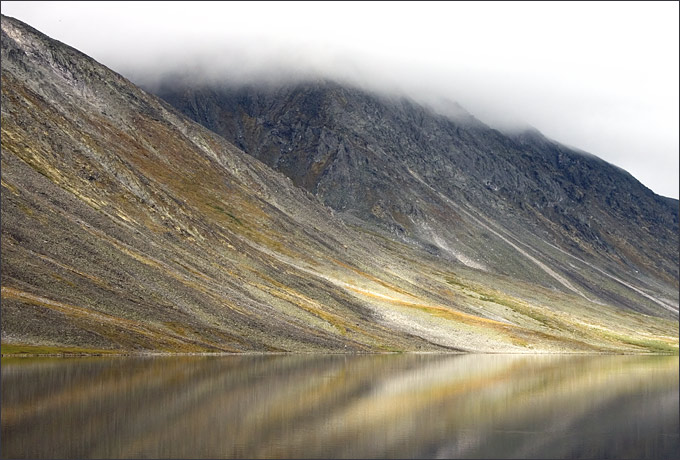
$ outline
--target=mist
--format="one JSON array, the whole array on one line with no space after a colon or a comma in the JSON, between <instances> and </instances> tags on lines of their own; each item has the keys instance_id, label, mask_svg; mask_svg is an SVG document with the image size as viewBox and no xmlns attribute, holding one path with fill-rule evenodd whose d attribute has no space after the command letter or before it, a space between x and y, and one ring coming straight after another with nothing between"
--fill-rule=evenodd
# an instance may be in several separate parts
<instances>
[{"instance_id":1,"label":"mist","mask_svg":"<svg viewBox=\"0 0 680 460\"><path fill-rule=\"evenodd\" d=\"M602 3L378 3L180 2L158 3L2 2L2 11L89 55L143 87L152 88L167 79L185 79L193 84L277 84L312 78L325 78L382 93L407 96L441 111L456 107L454 101L482 122L503 130L517 130L532 126L550 138L591 153L626 170L658 194L678 199L679 51L678 2Z\"/></svg>"}]
</instances>

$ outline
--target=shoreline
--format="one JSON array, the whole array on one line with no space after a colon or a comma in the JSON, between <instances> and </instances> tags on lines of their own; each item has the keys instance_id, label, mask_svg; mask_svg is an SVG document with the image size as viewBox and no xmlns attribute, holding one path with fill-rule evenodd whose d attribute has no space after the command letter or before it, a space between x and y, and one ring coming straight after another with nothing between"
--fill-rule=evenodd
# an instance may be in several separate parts
<instances>
[{"instance_id":1,"label":"shoreline","mask_svg":"<svg viewBox=\"0 0 680 460\"><path fill-rule=\"evenodd\" d=\"M238 356L316 355L331 355L350 356L418 354L439 355L522 355L526 356L565 355L598 355L663 356L680 356L680 353L662 352L604 351L600 352L587 351L552 351L538 352L534 351L525 353L516 351L476 352L416 351L364 352L316 352L312 351L306 352L287 351L281 352L267 352L249 351L247 352L95 352L91 353L79 352L49 353L28 353L24 352L14 353L0 353L0 358L101 358L108 357L115 358L174 357L207 356L217 357Z\"/></svg>"}]
</instances>

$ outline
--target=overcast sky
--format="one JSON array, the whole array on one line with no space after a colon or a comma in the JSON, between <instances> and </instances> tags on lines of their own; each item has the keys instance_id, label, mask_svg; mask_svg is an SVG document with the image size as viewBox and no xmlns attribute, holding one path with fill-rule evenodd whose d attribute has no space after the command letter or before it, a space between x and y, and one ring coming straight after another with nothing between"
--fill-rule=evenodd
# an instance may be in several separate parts
<instances>
[{"instance_id":1,"label":"overcast sky","mask_svg":"<svg viewBox=\"0 0 680 460\"><path fill-rule=\"evenodd\" d=\"M230 2L2 2L2 13L21 20L51 36L74 47L137 82L175 66L200 65L205 74L244 79L264 74L274 77L293 72L310 72L352 80L373 88L395 89L425 101L447 98L458 102L479 119L496 127L533 126L551 138L592 153L629 171L649 188L662 195L678 198L679 121L679 2L526 2L340 3Z\"/></svg>"}]
</instances>

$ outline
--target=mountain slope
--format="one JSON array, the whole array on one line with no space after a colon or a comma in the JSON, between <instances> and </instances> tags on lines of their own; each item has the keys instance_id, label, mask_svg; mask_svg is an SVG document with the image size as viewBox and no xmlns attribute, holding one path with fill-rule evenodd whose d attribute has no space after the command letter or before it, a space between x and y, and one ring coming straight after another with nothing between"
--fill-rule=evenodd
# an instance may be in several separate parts
<instances>
[{"instance_id":1,"label":"mountain slope","mask_svg":"<svg viewBox=\"0 0 680 460\"><path fill-rule=\"evenodd\" d=\"M676 321L642 315L496 273L479 271L359 227L348 225L309 193L217 135L179 115L172 108L81 53L47 37L18 21L2 16L2 351L73 349L120 351L351 351L420 350L502 351L677 351Z\"/></svg>"},{"instance_id":2,"label":"mountain slope","mask_svg":"<svg viewBox=\"0 0 680 460\"><path fill-rule=\"evenodd\" d=\"M656 196L626 172L595 157L552 142L533 130L510 136L490 128L463 112L452 118L438 114L407 99L379 96L324 80L279 86L197 86L168 80L153 90L188 116L231 141L250 154L289 176L294 183L314 193L326 204L343 213L346 220L381 229L406 242L418 244L436 254L481 269L576 294L590 300L614 304L648 314L678 318L678 201Z\"/></svg>"}]
</instances>

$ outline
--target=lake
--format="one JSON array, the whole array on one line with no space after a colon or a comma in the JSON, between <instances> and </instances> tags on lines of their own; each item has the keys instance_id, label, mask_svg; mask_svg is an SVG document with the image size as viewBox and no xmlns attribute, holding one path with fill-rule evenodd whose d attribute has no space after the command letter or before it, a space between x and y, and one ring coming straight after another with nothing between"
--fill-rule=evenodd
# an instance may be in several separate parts
<instances>
[{"instance_id":1,"label":"lake","mask_svg":"<svg viewBox=\"0 0 680 460\"><path fill-rule=\"evenodd\" d=\"M679 426L678 356L407 354L369 355L311 355L263 355L65 358L3 358L1 380L2 458L494 458L680 458Z\"/></svg>"}]
</instances>

